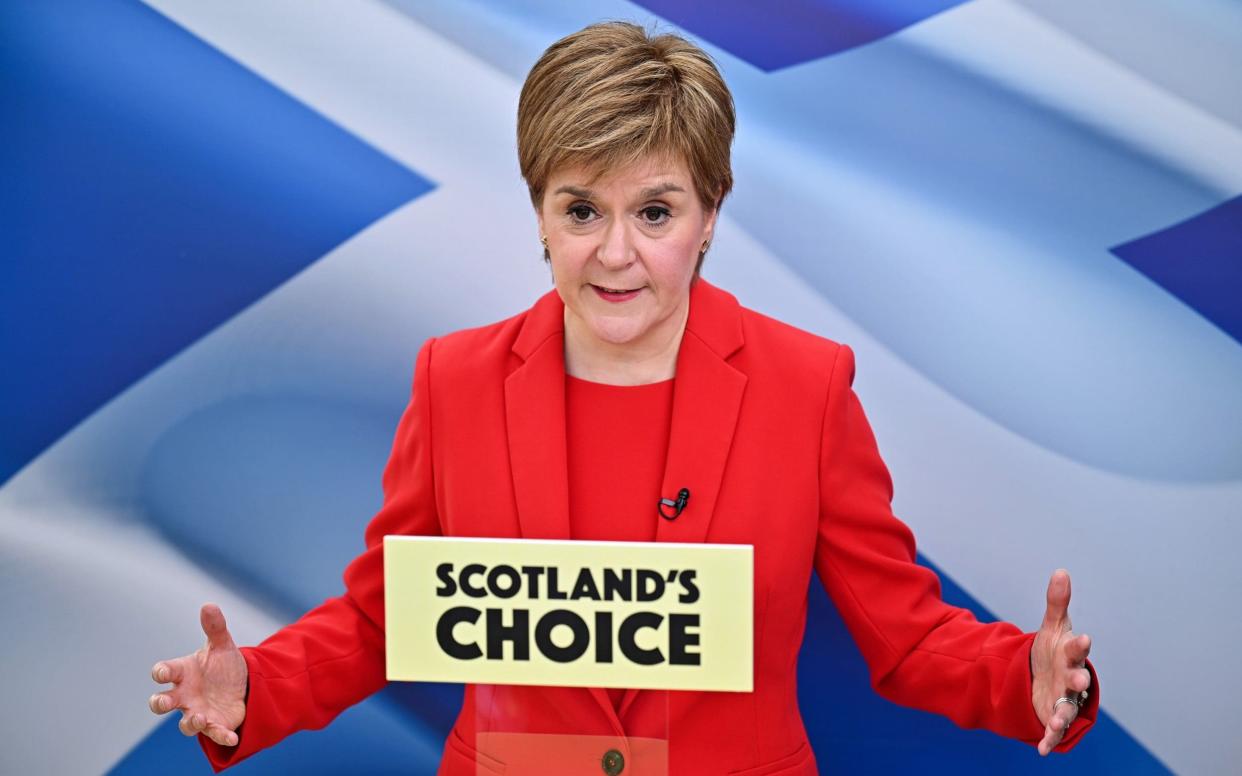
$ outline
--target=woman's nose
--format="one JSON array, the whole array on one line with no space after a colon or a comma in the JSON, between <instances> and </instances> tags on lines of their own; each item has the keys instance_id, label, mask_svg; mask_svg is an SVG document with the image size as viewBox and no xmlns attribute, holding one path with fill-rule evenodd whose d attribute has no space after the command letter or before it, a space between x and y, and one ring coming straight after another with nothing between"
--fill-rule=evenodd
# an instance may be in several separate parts
<instances>
[{"instance_id":1,"label":"woman's nose","mask_svg":"<svg viewBox=\"0 0 1242 776\"><path fill-rule=\"evenodd\" d=\"M601 234L601 241L597 249L597 257L601 264L610 269L620 269L626 267L634 261L636 255L633 243L624 223L616 220L607 225Z\"/></svg>"}]
</instances>

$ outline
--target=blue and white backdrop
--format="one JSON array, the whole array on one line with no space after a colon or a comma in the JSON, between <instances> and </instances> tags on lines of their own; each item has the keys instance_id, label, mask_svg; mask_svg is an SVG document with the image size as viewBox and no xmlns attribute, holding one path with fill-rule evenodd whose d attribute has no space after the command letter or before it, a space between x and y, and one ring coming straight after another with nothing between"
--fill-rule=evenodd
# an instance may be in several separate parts
<instances>
[{"instance_id":1,"label":"blue and white backdrop","mask_svg":"<svg viewBox=\"0 0 1242 776\"><path fill-rule=\"evenodd\" d=\"M198 747L145 708L152 662L199 647L198 604L220 601L240 642L253 643L340 588L339 576L380 500L379 477L423 338L514 314L550 286L513 147L519 83L546 44L592 21L620 17L688 34L717 57L739 105L736 178L705 273L751 306L855 347L858 387L896 481L896 511L916 529L923 561L942 571L950 600L1035 629L1049 572L1062 565L1074 573L1073 621L1095 637L1105 717L1072 755L1040 761L1030 748L881 701L870 693L861 659L817 585L800 670L803 709L822 767L836 771L1223 773L1238 768L1242 566L1242 91L1242 6L1228 0L875 0L564 2L34 0L3 4L0 48L3 262L0 266L0 773L206 773ZM392 686L320 732L300 734L239 767L237 773L431 772L461 690L443 686Z\"/></svg>"}]
</instances>

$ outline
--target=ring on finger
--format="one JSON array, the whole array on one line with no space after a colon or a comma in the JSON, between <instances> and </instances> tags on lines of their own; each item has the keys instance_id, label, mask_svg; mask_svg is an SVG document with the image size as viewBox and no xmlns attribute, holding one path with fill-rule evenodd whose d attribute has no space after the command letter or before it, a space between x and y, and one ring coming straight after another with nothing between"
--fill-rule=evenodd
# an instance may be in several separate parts
<instances>
[{"instance_id":1,"label":"ring on finger","mask_svg":"<svg viewBox=\"0 0 1242 776\"><path fill-rule=\"evenodd\" d=\"M1076 697L1062 696L1055 701L1052 711L1054 715L1061 704L1064 703L1070 704L1074 706L1076 710L1080 707L1080 700Z\"/></svg>"}]
</instances>

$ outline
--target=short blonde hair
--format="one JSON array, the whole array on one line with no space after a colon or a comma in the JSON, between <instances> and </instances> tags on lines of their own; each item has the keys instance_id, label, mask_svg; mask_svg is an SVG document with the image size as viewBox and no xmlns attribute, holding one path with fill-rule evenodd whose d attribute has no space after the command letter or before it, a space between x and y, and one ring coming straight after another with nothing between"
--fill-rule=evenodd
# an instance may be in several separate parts
<instances>
[{"instance_id":1,"label":"short blonde hair","mask_svg":"<svg viewBox=\"0 0 1242 776\"><path fill-rule=\"evenodd\" d=\"M552 44L531 69L522 88L518 109L517 140L520 167L535 207L540 208L550 175L562 165L582 165L598 174L624 167L650 154L684 159L705 210L717 209L733 185L729 152L735 131L735 111L732 96L708 53L673 33L653 36L636 24L616 21L591 25Z\"/></svg>"}]
</instances>

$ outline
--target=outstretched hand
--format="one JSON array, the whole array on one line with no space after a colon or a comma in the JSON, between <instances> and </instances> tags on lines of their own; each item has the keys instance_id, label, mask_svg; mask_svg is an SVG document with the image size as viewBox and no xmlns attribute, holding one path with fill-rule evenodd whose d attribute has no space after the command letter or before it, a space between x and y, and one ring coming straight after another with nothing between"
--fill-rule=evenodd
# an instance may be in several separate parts
<instances>
[{"instance_id":1,"label":"outstretched hand","mask_svg":"<svg viewBox=\"0 0 1242 776\"><path fill-rule=\"evenodd\" d=\"M1042 623L1033 643L1031 652L1032 700L1036 714L1045 727L1043 739L1037 744L1040 755L1047 755L1061 742L1078 712L1080 699L1084 701L1091 685L1091 676L1085 665L1092 641L1086 634L1073 634L1068 609L1071 593L1071 582L1067 571L1059 569L1052 574L1047 590L1047 604Z\"/></svg>"},{"instance_id":2,"label":"outstretched hand","mask_svg":"<svg viewBox=\"0 0 1242 776\"><path fill-rule=\"evenodd\" d=\"M236 746L239 739L236 730L244 720L248 670L245 659L233 641L220 608L214 604L204 604L200 612L200 624L207 638L206 645L190 655L156 663L151 674L154 682L174 684L172 689L154 694L149 698L149 707L155 714L164 714L177 708L183 711L179 728L184 735L191 736L201 733L222 746Z\"/></svg>"}]
</instances>

